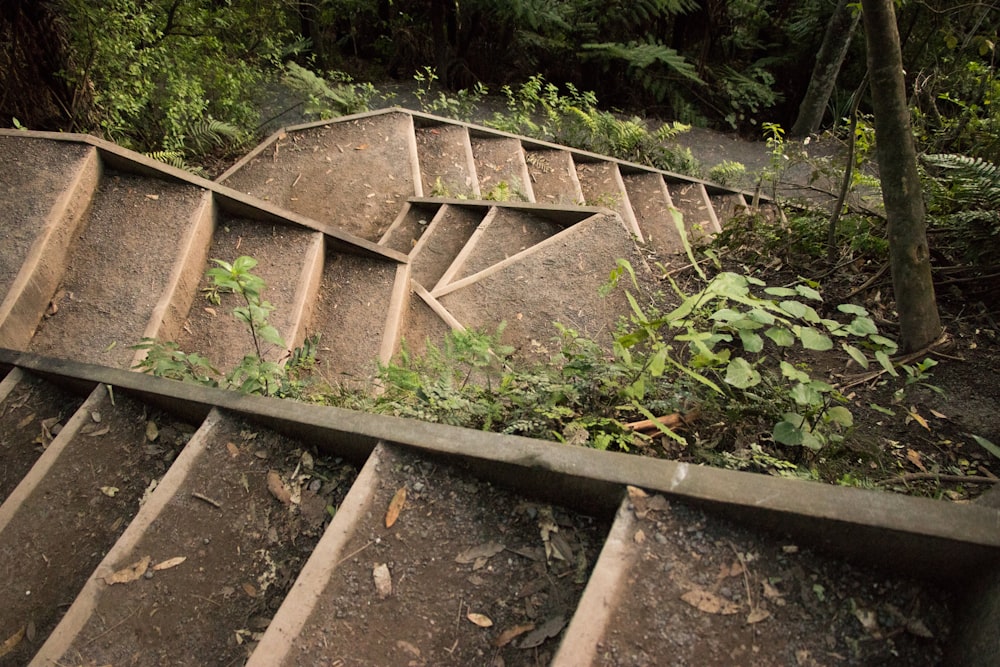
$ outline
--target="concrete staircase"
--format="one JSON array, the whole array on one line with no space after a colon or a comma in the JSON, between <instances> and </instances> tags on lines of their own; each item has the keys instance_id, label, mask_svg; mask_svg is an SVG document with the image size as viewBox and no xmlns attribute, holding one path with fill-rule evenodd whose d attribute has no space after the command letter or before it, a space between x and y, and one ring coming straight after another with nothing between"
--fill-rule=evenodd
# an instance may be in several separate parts
<instances>
[{"instance_id":1,"label":"concrete staircase","mask_svg":"<svg viewBox=\"0 0 1000 667\"><path fill-rule=\"evenodd\" d=\"M212 183L85 135L0 131L0 490L0 665L249 664L253 665L454 664L663 664L756 663L779 664L832 652L820 632L794 645L768 640L757 593L702 598L735 604L741 613L717 614L677 600L693 590L707 591L723 560L769 581L795 565L788 544L816 548L832 583L846 560L862 566L850 575L885 593L913 586L950 628L954 664L995 664L1000 516L997 510L770 478L194 387L129 372L142 353L130 347L144 336L173 341L229 367L248 349L239 326L200 295L211 258L255 257L287 349L267 351L277 361L311 334L320 333L328 377L346 384L370 384L374 360L389 361L405 340L415 349L455 328L508 326L505 335L523 357L542 356L553 320L598 337L627 306L596 295L616 258L628 258L643 276L651 254L667 268L686 261L672 211L679 211L688 233L713 233L748 205L742 193L648 168L418 113L396 109L281 130ZM807 597L786 593L786 604L770 606L775 629L821 617ZM708 637L747 630L761 628L752 653L724 653ZM969 604L941 602L934 585L969 589ZM497 599L475 600L475 590L508 579L509 591ZM385 516L400 487L410 490L396 527ZM399 592L385 595L372 571L387 564ZM465 618L478 609L489 612L491 629ZM753 567L741 554L767 555Z\"/></svg>"}]
</instances>

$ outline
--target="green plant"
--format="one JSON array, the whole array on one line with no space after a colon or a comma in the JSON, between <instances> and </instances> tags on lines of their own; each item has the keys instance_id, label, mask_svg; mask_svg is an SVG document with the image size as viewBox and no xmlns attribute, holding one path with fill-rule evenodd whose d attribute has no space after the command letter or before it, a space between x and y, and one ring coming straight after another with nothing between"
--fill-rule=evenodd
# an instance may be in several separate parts
<instances>
[{"instance_id":1,"label":"green plant","mask_svg":"<svg viewBox=\"0 0 1000 667\"><path fill-rule=\"evenodd\" d=\"M433 67L425 66L414 74L413 78L417 84L414 94L421 106L421 111L467 121L472 119L479 105L488 93L488 88L480 82L476 83L472 89L461 89L453 94L439 90L436 95L432 92L439 77Z\"/></svg>"},{"instance_id":2,"label":"green plant","mask_svg":"<svg viewBox=\"0 0 1000 667\"><path fill-rule=\"evenodd\" d=\"M744 187L748 178L745 165L739 162L727 160L724 160L710 169L708 173L708 179L721 185L733 187Z\"/></svg>"},{"instance_id":3,"label":"green plant","mask_svg":"<svg viewBox=\"0 0 1000 667\"><path fill-rule=\"evenodd\" d=\"M312 71L293 62L285 64L285 72L282 80L290 88L305 96L305 115L321 118L332 118L347 114L357 113L367 110L375 91L371 84L357 84L347 75L336 71L329 75L334 84Z\"/></svg>"}]
</instances>

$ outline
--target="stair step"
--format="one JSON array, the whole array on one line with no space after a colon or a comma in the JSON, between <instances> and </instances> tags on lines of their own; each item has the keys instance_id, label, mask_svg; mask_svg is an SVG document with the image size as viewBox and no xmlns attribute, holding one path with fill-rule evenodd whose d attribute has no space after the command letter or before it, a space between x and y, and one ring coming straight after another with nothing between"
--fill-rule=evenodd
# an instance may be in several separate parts
<instances>
[{"instance_id":1,"label":"stair step","mask_svg":"<svg viewBox=\"0 0 1000 667\"><path fill-rule=\"evenodd\" d=\"M288 347L294 346L298 333L295 329L296 298L300 284L306 281L310 267L308 260L310 247L316 242L317 233L304 229L224 216L217 224L208 254L208 260L203 266L198 291L182 332L177 340L182 350L199 353L214 362L223 373L234 367L248 354L256 354L247 325L233 317L232 310L245 305L241 297L232 293L219 293L220 304L214 304L204 297L211 292L211 282L205 275L207 270L217 266L211 259L218 259L231 263L239 256L250 256L258 262L250 272L264 279L266 286L260 297L275 306L268 320L280 332ZM263 343L265 359L276 361L284 356L286 348L276 349L269 343Z\"/></svg>"},{"instance_id":2,"label":"stair step","mask_svg":"<svg viewBox=\"0 0 1000 667\"><path fill-rule=\"evenodd\" d=\"M20 349L27 345L46 309L64 268L63 263L80 221L93 195L99 178L100 166L96 149L88 146L56 143L48 140L5 136L0 139L0 204L5 212L0 222L0 239L4 250L0 255L0 346Z\"/></svg>"},{"instance_id":3,"label":"stair step","mask_svg":"<svg viewBox=\"0 0 1000 667\"><path fill-rule=\"evenodd\" d=\"M750 211L746 201L742 194L738 193L728 193L710 195L710 199L715 210L721 228L725 227L726 221L737 216L744 215Z\"/></svg>"},{"instance_id":4,"label":"stair step","mask_svg":"<svg viewBox=\"0 0 1000 667\"><path fill-rule=\"evenodd\" d=\"M426 352L428 342L440 348L441 344L452 329L422 298L415 296L410 299L405 317L401 339L405 342L406 348L412 355L422 355Z\"/></svg>"},{"instance_id":5,"label":"stair step","mask_svg":"<svg viewBox=\"0 0 1000 667\"><path fill-rule=\"evenodd\" d=\"M617 163L608 161L597 162L577 162L576 169L586 205L592 206L602 206L618 213L626 229L642 240L642 235Z\"/></svg>"},{"instance_id":6,"label":"stair step","mask_svg":"<svg viewBox=\"0 0 1000 667\"><path fill-rule=\"evenodd\" d=\"M568 151L551 149L533 149L525 151L527 165L536 201L542 203L564 205L580 205L584 201L584 197L571 153Z\"/></svg>"},{"instance_id":7,"label":"stair step","mask_svg":"<svg viewBox=\"0 0 1000 667\"><path fill-rule=\"evenodd\" d=\"M0 505L4 502L65 424L82 403L82 399L42 379L17 371L17 376L13 375L4 380L6 387L0 384L0 444L2 448L3 464L0 468Z\"/></svg>"},{"instance_id":8,"label":"stair step","mask_svg":"<svg viewBox=\"0 0 1000 667\"><path fill-rule=\"evenodd\" d=\"M6 659L12 664L25 664L40 642L47 637L98 564L132 520L149 485L167 470L193 429L116 392L113 404L104 385L99 385L48 446L28 475L0 508L0 562L4 562L4 576L0 581L0 634L8 638L29 621L34 627L35 640L22 642ZM158 438L150 443L147 424L151 421L157 424Z\"/></svg>"},{"instance_id":9,"label":"stair step","mask_svg":"<svg viewBox=\"0 0 1000 667\"><path fill-rule=\"evenodd\" d=\"M184 452L184 469L155 492L130 529L97 568L85 592L70 609L57 640L45 646L39 657L57 661L69 656L78 664L126 664L136 655L156 664L232 664L246 659L261 631L265 628L323 532L325 524L356 477L356 468L312 455L310 445L217 412L204 422ZM177 565L122 584L104 585L107 578L145 558L150 566L176 558L187 559Z\"/></svg>"},{"instance_id":10,"label":"stair step","mask_svg":"<svg viewBox=\"0 0 1000 667\"><path fill-rule=\"evenodd\" d=\"M438 212L439 206L429 206L406 202L395 220L379 241L379 244L408 255L414 248L435 214Z\"/></svg>"},{"instance_id":11,"label":"stair step","mask_svg":"<svg viewBox=\"0 0 1000 667\"><path fill-rule=\"evenodd\" d=\"M509 137L474 135L471 140L481 196L485 199L505 201L535 201L531 180L520 140Z\"/></svg>"},{"instance_id":12,"label":"stair step","mask_svg":"<svg viewBox=\"0 0 1000 667\"><path fill-rule=\"evenodd\" d=\"M444 204L439 209L411 253L412 279L429 289L438 282L448 269L479 225L486 211L479 207L472 207Z\"/></svg>"},{"instance_id":13,"label":"stair step","mask_svg":"<svg viewBox=\"0 0 1000 667\"><path fill-rule=\"evenodd\" d=\"M662 258L667 259L674 255L682 255L686 252L671 213L672 206L665 182L660 174L645 172L624 174L623 179L639 225L645 240Z\"/></svg>"},{"instance_id":14,"label":"stair step","mask_svg":"<svg viewBox=\"0 0 1000 667\"><path fill-rule=\"evenodd\" d=\"M456 198L460 197L481 198L470 138L467 128L461 125L437 125L416 128L416 141L423 186L423 193L427 196Z\"/></svg>"},{"instance_id":15,"label":"stair step","mask_svg":"<svg viewBox=\"0 0 1000 667\"><path fill-rule=\"evenodd\" d=\"M683 215L685 226L692 241L714 234L721 231L714 209L703 184L686 182L666 182L673 206L677 208Z\"/></svg>"},{"instance_id":16,"label":"stair step","mask_svg":"<svg viewBox=\"0 0 1000 667\"><path fill-rule=\"evenodd\" d=\"M503 337L505 343L520 346L517 354L523 358L548 359L555 350L548 349L550 339L557 334L552 322L557 322L595 340L610 345L612 330L609 323L628 306L621 291L612 292L608 297L601 297L599 291L620 258L630 261L640 280L649 280L649 272L641 253L617 216L602 214L591 217L485 270L453 282L434 294L442 305L467 328L493 331L504 321L507 325ZM603 239L599 245L592 243L595 238Z\"/></svg>"},{"instance_id":17,"label":"stair step","mask_svg":"<svg viewBox=\"0 0 1000 667\"><path fill-rule=\"evenodd\" d=\"M432 291L443 289L450 282L464 278L484 270L525 250L564 230L566 226L522 210L499 207L494 207L479 226L451 266Z\"/></svg>"},{"instance_id":18,"label":"stair step","mask_svg":"<svg viewBox=\"0 0 1000 667\"><path fill-rule=\"evenodd\" d=\"M386 113L278 135L239 163L223 177L223 184L289 210L371 241L377 241L392 222L408 196L422 195L412 117L403 113Z\"/></svg>"},{"instance_id":19,"label":"stair step","mask_svg":"<svg viewBox=\"0 0 1000 667\"><path fill-rule=\"evenodd\" d=\"M317 364L322 370L324 379L334 385L368 386L376 370L374 360L379 358L384 341L384 333L392 299L397 267L395 263L346 253L328 252L324 263L322 277L311 320L305 331L306 335L320 334L321 338Z\"/></svg>"},{"instance_id":20,"label":"stair step","mask_svg":"<svg viewBox=\"0 0 1000 667\"><path fill-rule=\"evenodd\" d=\"M937 591L904 579L861 572L842 562L803 552L796 545L750 527L737 526L686 505L645 494L624 500L581 603L552 666L565 667L587 664L652 664L665 654L676 664L797 664L803 656L850 655L857 664L942 664L941 653L928 654L918 643L863 641L830 633L842 612L826 598L827 594L850 600L858 618L888 614L890 606L916 615L929 627L945 627L951 614ZM747 642L738 654L710 640L714 637L734 636L746 632ZM808 567L811 589L791 587L790 582L803 580L795 571ZM797 639L791 647L787 640L788 628L794 626ZM634 645L635 636L643 636L642 647ZM858 624L859 636L870 637Z\"/></svg>"},{"instance_id":21,"label":"stair step","mask_svg":"<svg viewBox=\"0 0 1000 667\"><path fill-rule=\"evenodd\" d=\"M203 191L197 187L123 174L107 173L102 179L91 205L82 223L77 242L70 254L65 273L53 301L58 310L41 323L28 348L39 353L126 368L130 367L134 354L130 346L139 342L168 283L173 265L179 255L177 240L196 219Z\"/></svg>"},{"instance_id":22,"label":"stair step","mask_svg":"<svg viewBox=\"0 0 1000 667\"><path fill-rule=\"evenodd\" d=\"M283 605L249 665L300 665L347 658L366 664L406 664L406 659L419 659L424 664L477 664L490 655L509 664L524 664L525 649L516 641L499 648L493 643L500 632L529 624L540 626L555 619L549 641L558 642L566 607L573 608L608 527L606 523L555 506L526 503L523 498L453 467L400 449L380 446L375 452L304 572L299 599ZM381 600L373 589L373 571L383 566L396 591L405 591L405 596L388 595ZM406 500L396 522L386 528L386 510L400 488L407 488ZM487 631L469 619L470 612L489 619L493 626ZM552 556L552 548L563 548L562 559ZM289 628L297 628L295 640L289 640ZM425 481L415 488L414 475Z\"/></svg>"}]
</instances>

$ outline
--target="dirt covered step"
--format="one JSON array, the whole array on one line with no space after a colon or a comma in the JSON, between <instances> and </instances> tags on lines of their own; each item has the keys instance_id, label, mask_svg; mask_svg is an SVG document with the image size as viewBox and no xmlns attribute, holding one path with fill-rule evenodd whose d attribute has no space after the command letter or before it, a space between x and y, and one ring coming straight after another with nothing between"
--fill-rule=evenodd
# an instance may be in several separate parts
<instances>
[{"instance_id":1,"label":"dirt covered step","mask_svg":"<svg viewBox=\"0 0 1000 667\"><path fill-rule=\"evenodd\" d=\"M0 346L19 349L26 345L45 311L63 270L63 262L79 222L96 188L100 167L96 149L88 146L34 138L2 136L0 140L0 205L5 213L0 220L0 322Z\"/></svg>"},{"instance_id":2,"label":"dirt covered step","mask_svg":"<svg viewBox=\"0 0 1000 667\"><path fill-rule=\"evenodd\" d=\"M102 177L80 227L63 275L48 312L28 346L31 351L57 357L126 368L131 366L134 354L130 347L144 336L169 285L172 271L186 245L182 241L210 209L208 192L195 186L108 171Z\"/></svg>"},{"instance_id":3,"label":"dirt covered step","mask_svg":"<svg viewBox=\"0 0 1000 667\"><path fill-rule=\"evenodd\" d=\"M433 665L503 664L508 666L548 664L563 635L609 526L604 521L519 496L474 477L461 468L381 444L374 452L248 664L255 666L322 664Z\"/></svg>"},{"instance_id":4,"label":"dirt covered step","mask_svg":"<svg viewBox=\"0 0 1000 667\"><path fill-rule=\"evenodd\" d=\"M442 204L411 252L412 279L429 289L439 281L451 265L488 214L488 210L481 207Z\"/></svg>"},{"instance_id":5,"label":"dirt covered step","mask_svg":"<svg viewBox=\"0 0 1000 667\"><path fill-rule=\"evenodd\" d=\"M709 192L709 196L716 214L721 229L725 227L727 221L734 217L744 215L749 212L748 204L742 193L727 193L721 192L715 193Z\"/></svg>"},{"instance_id":6,"label":"dirt covered step","mask_svg":"<svg viewBox=\"0 0 1000 667\"><path fill-rule=\"evenodd\" d=\"M356 476L356 469L338 460L321 457L307 444L213 411L144 505L131 526L102 561L52 637L36 657L39 664L158 664L219 665L242 664L265 628Z\"/></svg>"},{"instance_id":7,"label":"dirt covered step","mask_svg":"<svg viewBox=\"0 0 1000 667\"><path fill-rule=\"evenodd\" d=\"M415 131L416 143L424 195L430 196L458 198L459 197L480 198L480 189L468 129L462 125L440 124L417 127Z\"/></svg>"},{"instance_id":8,"label":"dirt covered step","mask_svg":"<svg viewBox=\"0 0 1000 667\"><path fill-rule=\"evenodd\" d=\"M686 505L630 487L580 605L553 666L566 667L581 665L633 666L656 664L667 654L675 665L733 664L792 665L859 664L941 665L951 626L951 595L928 584L860 569L744 525L737 525Z\"/></svg>"},{"instance_id":9,"label":"dirt covered step","mask_svg":"<svg viewBox=\"0 0 1000 667\"><path fill-rule=\"evenodd\" d=\"M565 150L534 148L525 147L525 157L536 201L540 203L575 206L584 203L584 197L571 153Z\"/></svg>"},{"instance_id":10,"label":"dirt covered step","mask_svg":"<svg viewBox=\"0 0 1000 667\"><path fill-rule=\"evenodd\" d=\"M667 181L667 187L672 205L681 212L689 237L693 239L702 238L722 231L714 207L705 187L702 183L683 181Z\"/></svg>"},{"instance_id":11,"label":"dirt covered step","mask_svg":"<svg viewBox=\"0 0 1000 667\"><path fill-rule=\"evenodd\" d=\"M377 241L389 226L408 197L422 195L413 122L409 113L389 112L303 129L294 129L271 138L219 178L223 184L370 241Z\"/></svg>"},{"instance_id":12,"label":"dirt covered step","mask_svg":"<svg viewBox=\"0 0 1000 667\"><path fill-rule=\"evenodd\" d=\"M49 382L18 369L14 369L0 384L0 490L0 505L6 500L84 401L82 397L66 391Z\"/></svg>"},{"instance_id":13,"label":"dirt covered step","mask_svg":"<svg viewBox=\"0 0 1000 667\"><path fill-rule=\"evenodd\" d=\"M430 222L439 209L439 205L428 205L410 202L406 202L393 222L380 239L378 244L408 255L415 247L421 237L427 229Z\"/></svg>"},{"instance_id":14,"label":"dirt covered step","mask_svg":"<svg viewBox=\"0 0 1000 667\"><path fill-rule=\"evenodd\" d=\"M206 356L222 371L235 367L245 355L256 353L248 325L232 315L234 308L247 306L241 296L229 291L215 289L206 271L217 266L215 258L232 264L241 256L251 257L256 263L249 271L264 280L265 286L259 297L273 306L268 322L277 329L286 345L282 348L263 341L264 358L273 361L281 360L289 350L302 342L304 311L312 304L323 261L323 234L302 228L223 216L216 223L206 260L199 267L198 291L177 338L181 349Z\"/></svg>"},{"instance_id":15,"label":"dirt covered step","mask_svg":"<svg viewBox=\"0 0 1000 667\"><path fill-rule=\"evenodd\" d=\"M577 161L576 169L586 206L601 206L617 212L628 230L642 240L642 235L627 191L618 164L610 161L599 161L587 162Z\"/></svg>"},{"instance_id":16,"label":"dirt covered step","mask_svg":"<svg viewBox=\"0 0 1000 667\"><path fill-rule=\"evenodd\" d=\"M147 495L185 445L194 428L146 406L122 394L110 393L105 385L99 385L50 442L43 431L44 452L0 508L0 600L0 635L5 643L15 637L12 648L0 661L0 665L24 665L48 636L99 563L129 525Z\"/></svg>"},{"instance_id":17,"label":"dirt covered step","mask_svg":"<svg viewBox=\"0 0 1000 667\"><path fill-rule=\"evenodd\" d=\"M473 134L471 138L473 154L482 198L501 201L517 201L534 202L535 198L524 152L519 139L485 134Z\"/></svg>"},{"instance_id":18,"label":"dirt covered step","mask_svg":"<svg viewBox=\"0 0 1000 667\"><path fill-rule=\"evenodd\" d=\"M680 235L671 212L673 205L663 177L656 172L636 171L623 175L623 180L644 240L664 259L670 259L675 255L683 255L685 251Z\"/></svg>"},{"instance_id":19,"label":"dirt covered step","mask_svg":"<svg viewBox=\"0 0 1000 667\"><path fill-rule=\"evenodd\" d=\"M492 207L431 291L435 292L445 287L453 281L466 278L514 256L566 229L570 223L546 217L538 212L506 207Z\"/></svg>"}]
</instances>

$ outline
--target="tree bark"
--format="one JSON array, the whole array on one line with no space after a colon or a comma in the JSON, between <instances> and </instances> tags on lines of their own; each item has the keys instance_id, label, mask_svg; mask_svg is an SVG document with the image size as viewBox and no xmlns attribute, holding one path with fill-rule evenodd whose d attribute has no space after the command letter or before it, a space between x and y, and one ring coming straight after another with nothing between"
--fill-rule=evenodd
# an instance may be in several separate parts
<instances>
[{"instance_id":1,"label":"tree bark","mask_svg":"<svg viewBox=\"0 0 1000 667\"><path fill-rule=\"evenodd\" d=\"M888 237L891 273L900 326L900 351L906 353L920 349L935 341L942 331L934 293L926 234L925 213L907 104L898 30L892 0L862 0L863 13L875 124L877 156L888 223Z\"/></svg>"},{"instance_id":2,"label":"tree bark","mask_svg":"<svg viewBox=\"0 0 1000 667\"><path fill-rule=\"evenodd\" d=\"M824 115L828 101L833 90L860 16L850 6L849 0L840 0L827 26L806 93L800 106L798 116L789 133L790 137L805 137L818 131Z\"/></svg>"}]
</instances>

